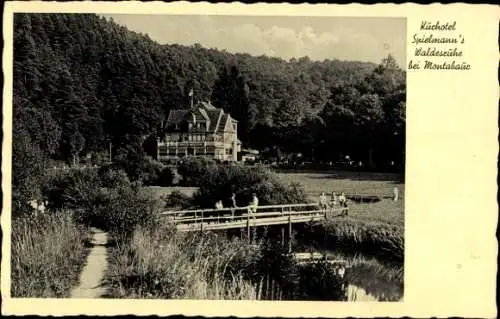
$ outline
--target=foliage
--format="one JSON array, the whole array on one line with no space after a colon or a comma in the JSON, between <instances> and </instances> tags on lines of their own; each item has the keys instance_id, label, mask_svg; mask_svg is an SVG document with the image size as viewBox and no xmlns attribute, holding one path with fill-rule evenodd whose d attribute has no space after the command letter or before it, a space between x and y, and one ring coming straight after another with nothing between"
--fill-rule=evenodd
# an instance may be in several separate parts
<instances>
[{"instance_id":1,"label":"foliage","mask_svg":"<svg viewBox=\"0 0 500 319\"><path fill-rule=\"evenodd\" d=\"M308 202L304 191L299 184L283 185L277 176L267 169L262 167L250 167L242 165L219 165L210 168L203 176L198 189L193 198L194 204L203 207L213 207L214 203L219 199L225 201L225 207L230 205L229 201L232 193L236 195L237 206L246 206L251 200L254 192L259 200L259 205L287 204Z\"/></svg>"},{"instance_id":2,"label":"foliage","mask_svg":"<svg viewBox=\"0 0 500 319\"><path fill-rule=\"evenodd\" d=\"M147 36L130 31L111 20L92 14L15 14L14 23L14 60L13 89L14 122L26 122L24 129L45 158L51 157L71 162L78 162L80 157L93 153L111 152L114 160L128 161L132 163L126 170L132 180L140 179L133 162L140 160L143 142L155 140L160 126L172 108L188 107L190 99L187 93L194 88L194 101L209 100L233 115L238 122L239 137L246 146L263 150L269 149L278 152L301 152L309 159L337 160L340 155L349 153L353 157L382 166L391 159L400 163L404 158L405 104L406 96L405 71L400 69L391 55L379 64L333 60L312 61L306 57L288 61L264 56L254 57L247 54L233 54L200 46L160 45Z\"/></svg>"},{"instance_id":3,"label":"foliage","mask_svg":"<svg viewBox=\"0 0 500 319\"><path fill-rule=\"evenodd\" d=\"M319 261L314 263L300 267L298 288L299 294L298 298L301 300L318 300L346 301L347 297L344 285L345 285L344 279L337 274L334 267L327 262L323 261Z\"/></svg>"},{"instance_id":4,"label":"foliage","mask_svg":"<svg viewBox=\"0 0 500 319\"><path fill-rule=\"evenodd\" d=\"M48 206L53 209L73 209L79 221L105 230L118 231L126 234L132 232L137 225L143 225L152 221L159 207L157 202L150 195L137 184L130 182L123 171L107 168L103 168L100 175L97 170L71 170L66 173L52 177L44 189L45 195L48 201Z\"/></svg>"},{"instance_id":5,"label":"foliage","mask_svg":"<svg viewBox=\"0 0 500 319\"><path fill-rule=\"evenodd\" d=\"M301 228L298 234L300 241L309 243L309 245L321 248L341 248L349 253L361 252L368 256L373 256L385 261L391 262L395 264L402 264L404 260L404 228L399 225L371 219L365 220L350 216L346 218L339 218L326 221L318 225Z\"/></svg>"},{"instance_id":6,"label":"foliage","mask_svg":"<svg viewBox=\"0 0 500 319\"><path fill-rule=\"evenodd\" d=\"M16 126L14 126L14 133L17 138L13 138L12 175L12 216L18 216L32 213L32 209L28 204L31 200L39 198L41 185L43 178L43 169L40 164L39 160L41 153L40 149L35 145L33 145L29 135L22 131L16 131Z\"/></svg>"},{"instance_id":7,"label":"foliage","mask_svg":"<svg viewBox=\"0 0 500 319\"><path fill-rule=\"evenodd\" d=\"M227 276L227 266L235 256L239 254L244 249L245 245L237 241L229 242L218 237L210 235L202 236L195 234L176 234L175 230L165 227L141 227L135 230L130 241L119 241L116 247L111 248L110 261L110 267L106 276L108 284L111 288L110 295L114 297L141 298L198 299L214 299L247 300L255 299L255 288L239 274L235 273L231 276Z\"/></svg>"},{"instance_id":8,"label":"foliage","mask_svg":"<svg viewBox=\"0 0 500 319\"><path fill-rule=\"evenodd\" d=\"M182 186L199 186L202 182L207 171L215 166L215 162L211 159L200 157L202 158L187 158L183 160L179 163L177 167L177 171L182 177Z\"/></svg>"},{"instance_id":9,"label":"foliage","mask_svg":"<svg viewBox=\"0 0 500 319\"><path fill-rule=\"evenodd\" d=\"M45 298L49 297L56 298L67 297L72 286L77 282L79 272L83 267L87 251L85 244L88 232L86 228L75 223L69 212L57 212L55 213L21 217L12 219L12 240L11 275L11 296L16 297Z\"/></svg>"},{"instance_id":10,"label":"foliage","mask_svg":"<svg viewBox=\"0 0 500 319\"><path fill-rule=\"evenodd\" d=\"M192 204L192 198L189 196L185 194L180 191L176 190L171 193L167 196L166 197L166 207L169 207L183 209L189 208Z\"/></svg>"}]
</instances>

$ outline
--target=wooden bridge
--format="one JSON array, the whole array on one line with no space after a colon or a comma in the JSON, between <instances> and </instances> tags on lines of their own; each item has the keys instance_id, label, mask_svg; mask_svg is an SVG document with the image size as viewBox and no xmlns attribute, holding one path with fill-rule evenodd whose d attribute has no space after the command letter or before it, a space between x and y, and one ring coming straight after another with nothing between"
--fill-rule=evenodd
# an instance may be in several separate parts
<instances>
[{"instance_id":1,"label":"wooden bridge","mask_svg":"<svg viewBox=\"0 0 500 319\"><path fill-rule=\"evenodd\" d=\"M218 209L206 209L188 210L167 212L161 213L161 217L170 222L174 223L179 231L197 231L220 230L244 228L250 229L251 227L277 225L291 225L295 223L304 223L324 220L332 213L336 211L340 212L347 208L338 207L326 209L321 208L318 203L312 203L308 204L295 204L258 206L256 212L252 212L249 207L228 208Z\"/></svg>"}]
</instances>

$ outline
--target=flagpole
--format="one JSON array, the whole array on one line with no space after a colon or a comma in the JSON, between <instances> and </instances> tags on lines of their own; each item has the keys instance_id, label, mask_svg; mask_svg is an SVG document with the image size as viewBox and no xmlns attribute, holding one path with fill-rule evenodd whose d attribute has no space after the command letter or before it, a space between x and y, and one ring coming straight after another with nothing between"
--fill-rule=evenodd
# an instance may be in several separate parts
<instances>
[{"instance_id":1,"label":"flagpole","mask_svg":"<svg viewBox=\"0 0 500 319\"><path fill-rule=\"evenodd\" d=\"M193 109L193 105L194 107L193 102L194 92L192 88L189 93L191 104L191 109Z\"/></svg>"}]
</instances>

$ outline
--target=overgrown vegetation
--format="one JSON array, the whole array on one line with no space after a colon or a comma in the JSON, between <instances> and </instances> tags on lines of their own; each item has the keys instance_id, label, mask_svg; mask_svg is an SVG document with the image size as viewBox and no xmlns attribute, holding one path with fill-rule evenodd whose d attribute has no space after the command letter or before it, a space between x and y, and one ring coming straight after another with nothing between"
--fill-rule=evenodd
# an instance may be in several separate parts
<instances>
[{"instance_id":1,"label":"overgrown vegetation","mask_svg":"<svg viewBox=\"0 0 500 319\"><path fill-rule=\"evenodd\" d=\"M298 241L305 243L310 246L325 249L341 249L346 252L357 252L362 253L368 256L373 256L397 264L402 264L404 260L404 229L402 226L374 220L365 220L354 217L346 217L344 218L333 218L330 220L313 226L309 225L305 225L297 231Z\"/></svg>"},{"instance_id":2,"label":"overgrown vegetation","mask_svg":"<svg viewBox=\"0 0 500 319\"><path fill-rule=\"evenodd\" d=\"M230 275L227 271L229 262L247 255L249 247L240 241L227 242L216 236L181 235L166 227L150 228L138 227L130 239L116 238L117 245L111 249L110 266L107 276L111 297L146 298L217 299L256 299L256 292L251 283L243 279L243 275L234 272Z\"/></svg>"},{"instance_id":3,"label":"overgrown vegetation","mask_svg":"<svg viewBox=\"0 0 500 319\"><path fill-rule=\"evenodd\" d=\"M230 199L232 193L236 194L236 201L238 206L246 206L250 201L254 192L259 199L259 205L268 205L288 203L303 203L307 202L307 197L300 184L296 183L284 184L268 169L261 167L250 167L242 165L220 165L216 166L211 166L205 173L200 181L199 188L195 194L193 200L194 204L200 207L213 207L216 200L222 200L225 207L231 206Z\"/></svg>"},{"instance_id":4,"label":"overgrown vegetation","mask_svg":"<svg viewBox=\"0 0 500 319\"><path fill-rule=\"evenodd\" d=\"M250 300L259 299L306 300L344 300L346 295L342 280L323 263L303 267L299 267L281 246L262 240L255 245L249 245L245 239L234 238L230 241L224 236L211 233L199 234L180 234L167 227L138 227L130 239L118 238L116 246L111 249L110 268L106 279L111 288L109 297L144 298L204 299ZM315 292L318 288L307 284L311 279L320 282L326 287L323 291Z\"/></svg>"},{"instance_id":5,"label":"overgrown vegetation","mask_svg":"<svg viewBox=\"0 0 500 319\"><path fill-rule=\"evenodd\" d=\"M52 177L44 191L50 209L70 209L75 211L75 217L81 222L108 231L119 231L123 233L132 232L137 225L145 225L153 220L160 204L153 199L147 191L142 188L140 184L131 182L123 171L106 168L102 168L98 171L93 169L85 170L71 170Z\"/></svg>"},{"instance_id":6,"label":"overgrown vegetation","mask_svg":"<svg viewBox=\"0 0 500 319\"><path fill-rule=\"evenodd\" d=\"M70 212L65 211L55 213L20 217L12 219L11 260L11 297L50 297L54 298L67 297L72 286L77 283L79 274L83 266L88 250L85 246L88 234L86 227L80 224L75 223Z\"/></svg>"}]
</instances>

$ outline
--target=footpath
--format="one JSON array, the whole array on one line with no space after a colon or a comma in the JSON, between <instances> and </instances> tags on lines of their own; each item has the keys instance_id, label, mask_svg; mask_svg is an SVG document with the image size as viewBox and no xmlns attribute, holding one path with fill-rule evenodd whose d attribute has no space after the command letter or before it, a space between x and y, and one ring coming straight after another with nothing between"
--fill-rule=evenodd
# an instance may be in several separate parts
<instances>
[{"instance_id":1,"label":"footpath","mask_svg":"<svg viewBox=\"0 0 500 319\"><path fill-rule=\"evenodd\" d=\"M108 260L107 259L107 251L108 235L107 233L97 229L90 229L93 234L91 245L91 249L86 261L86 265L84 267L79 279L79 285L71 291L70 298L101 298L106 292L105 286L103 288L102 281L106 272Z\"/></svg>"}]
</instances>

